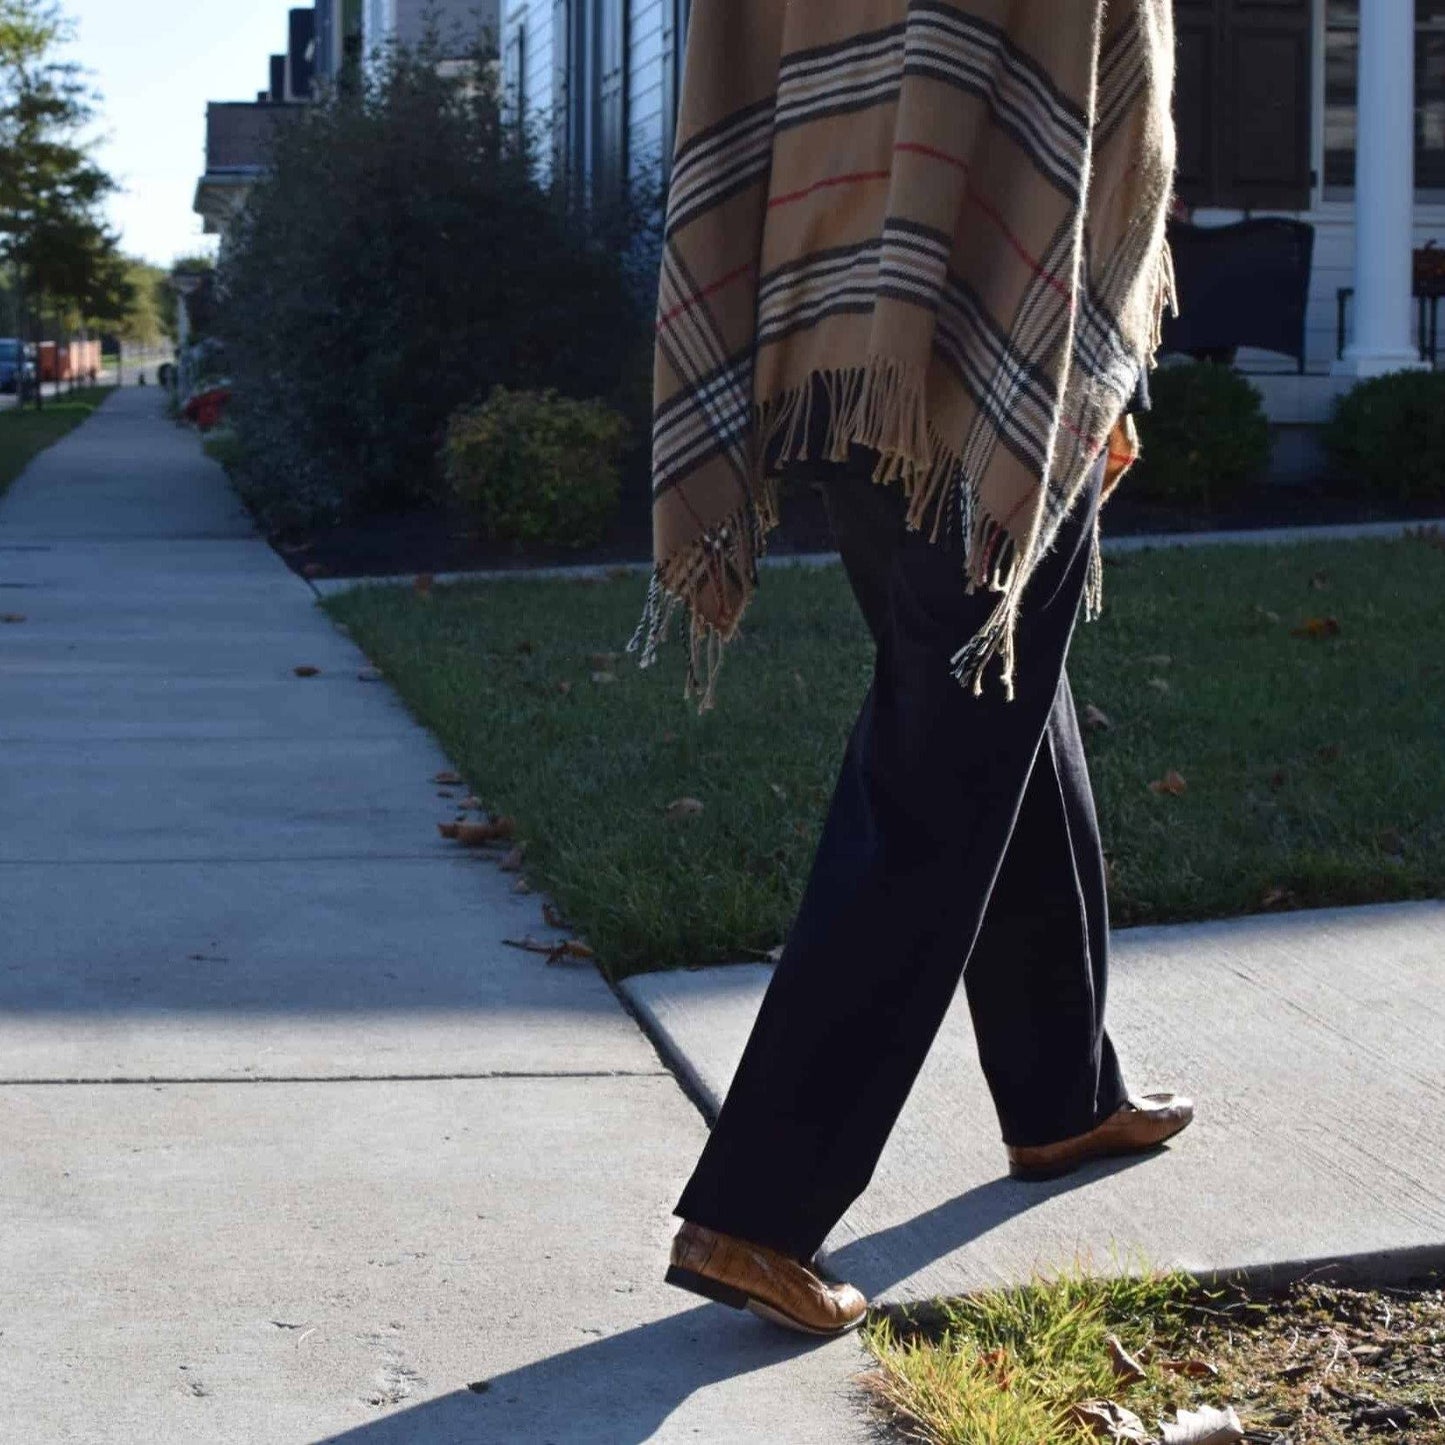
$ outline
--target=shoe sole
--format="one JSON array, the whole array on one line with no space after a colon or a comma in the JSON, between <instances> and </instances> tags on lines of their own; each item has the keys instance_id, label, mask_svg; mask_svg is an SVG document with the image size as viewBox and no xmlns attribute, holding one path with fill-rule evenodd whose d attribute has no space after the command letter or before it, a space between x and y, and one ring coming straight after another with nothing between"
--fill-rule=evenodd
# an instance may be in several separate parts
<instances>
[{"instance_id":1,"label":"shoe sole","mask_svg":"<svg viewBox=\"0 0 1445 1445\"><path fill-rule=\"evenodd\" d=\"M1148 1155L1159 1151L1165 1143L1174 1138L1191 1124L1193 1119L1186 1119L1168 1133L1147 1145L1121 1146L1110 1148L1091 1149L1072 1159L1050 1165L1032 1166L1009 1164L1008 1172L1010 1177L1020 1182L1044 1182L1063 1177L1096 1160Z\"/></svg>"},{"instance_id":2,"label":"shoe sole","mask_svg":"<svg viewBox=\"0 0 1445 1445\"><path fill-rule=\"evenodd\" d=\"M818 1337L837 1337L861 1327L864 1316L852 1323L835 1329L820 1329L808 1326L745 1292L701 1274L676 1265L670 1265L665 1275L666 1282L732 1308L749 1311L762 1318L792 1331Z\"/></svg>"}]
</instances>

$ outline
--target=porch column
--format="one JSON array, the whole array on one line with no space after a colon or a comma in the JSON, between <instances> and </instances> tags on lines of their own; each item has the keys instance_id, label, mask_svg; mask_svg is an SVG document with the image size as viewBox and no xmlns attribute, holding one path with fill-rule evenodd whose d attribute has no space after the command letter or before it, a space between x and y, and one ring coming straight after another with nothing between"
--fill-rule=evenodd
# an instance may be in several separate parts
<instances>
[{"instance_id":1,"label":"porch column","mask_svg":"<svg viewBox=\"0 0 1445 1445\"><path fill-rule=\"evenodd\" d=\"M1354 336L1335 372L1364 378L1423 365L1411 340L1414 167L1415 5L1404 0L1361 0L1355 183Z\"/></svg>"}]
</instances>

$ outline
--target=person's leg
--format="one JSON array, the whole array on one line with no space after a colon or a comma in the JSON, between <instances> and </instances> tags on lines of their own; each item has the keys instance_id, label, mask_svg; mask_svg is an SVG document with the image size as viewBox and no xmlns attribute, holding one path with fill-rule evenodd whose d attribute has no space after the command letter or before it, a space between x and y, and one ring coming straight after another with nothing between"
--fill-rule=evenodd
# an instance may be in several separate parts
<instances>
[{"instance_id":1,"label":"person's leg","mask_svg":"<svg viewBox=\"0 0 1445 1445\"><path fill-rule=\"evenodd\" d=\"M1088 493L1062 527L1055 548L1040 562L1020 615L1014 700L990 677L980 697L957 685L949 671L950 654L984 621L996 598L965 592L958 553L915 534L896 535L875 677L854 729L801 908L714 1131L676 1212L687 1220L806 1260L867 1182L948 1006L986 907L1052 708L1084 584L1100 474L1096 471Z\"/></svg>"},{"instance_id":2,"label":"person's leg","mask_svg":"<svg viewBox=\"0 0 1445 1445\"><path fill-rule=\"evenodd\" d=\"M1093 799L1067 671L1061 675L1042 744L964 976L981 1061L998 1113L1006 1145L1044 1145L1084 1132L1126 1103L1127 1092L1104 1021L1108 966L1108 920L1106 882Z\"/></svg>"}]
</instances>

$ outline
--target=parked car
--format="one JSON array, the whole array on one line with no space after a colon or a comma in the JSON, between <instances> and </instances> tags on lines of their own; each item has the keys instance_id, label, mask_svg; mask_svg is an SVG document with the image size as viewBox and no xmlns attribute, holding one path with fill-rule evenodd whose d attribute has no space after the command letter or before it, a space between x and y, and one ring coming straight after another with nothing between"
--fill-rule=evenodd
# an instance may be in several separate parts
<instances>
[{"instance_id":1,"label":"parked car","mask_svg":"<svg viewBox=\"0 0 1445 1445\"><path fill-rule=\"evenodd\" d=\"M22 389L22 383L33 381L35 373L33 355L30 348L23 347L21 341L15 338L0 338L0 393L14 394Z\"/></svg>"}]
</instances>

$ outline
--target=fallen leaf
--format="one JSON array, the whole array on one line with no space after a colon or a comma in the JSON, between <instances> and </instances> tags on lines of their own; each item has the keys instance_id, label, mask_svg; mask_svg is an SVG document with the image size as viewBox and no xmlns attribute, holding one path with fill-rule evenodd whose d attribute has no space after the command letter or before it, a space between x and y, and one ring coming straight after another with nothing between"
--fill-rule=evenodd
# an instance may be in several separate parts
<instances>
[{"instance_id":1,"label":"fallen leaf","mask_svg":"<svg viewBox=\"0 0 1445 1445\"><path fill-rule=\"evenodd\" d=\"M318 676L321 670L320 668L312 665L299 665L293 668L294 674L300 678L308 678Z\"/></svg>"},{"instance_id":2,"label":"fallen leaf","mask_svg":"<svg viewBox=\"0 0 1445 1445\"><path fill-rule=\"evenodd\" d=\"M1124 1385L1137 1383L1146 1377L1146 1372L1137 1360L1131 1356L1117 1337L1113 1335L1108 1335L1106 1341L1110 1356L1111 1365L1117 1378Z\"/></svg>"},{"instance_id":3,"label":"fallen leaf","mask_svg":"<svg viewBox=\"0 0 1445 1445\"><path fill-rule=\"evenodd\" d=\"M501 860L498 866L503 872L518 872L523 867L525 858L525 846L519 844L511 849Z\"/></svg>"},{"instance_id":4,"label":"fallen leaf","mask_svg":"<svg viewBox=\"0 0 1445 1445\"><path fill-rule=\"evenodd\" d=\"M557 691L564 696L570 694L572 687L572 682L564 680L557 683Z\"/></svg>"},{"instance_id":5,"label":"fallen leaf","mask_svg":"<svg viewBox=\"0 0 1445 1445\"><path fill-rule=\"evenodd\" d=\"M1274 624L1278 624L1281 620L1280 615L1271 609L1265 608L1258 604L1254 604L1253 611L1255 615L1268 622Z\"/></svg>"},{"instance_id":6,"label":"fallen leaf","mask_svg":"<svg viewBox=\"0 0 1445 1445\"><path fill-rule=\"evenodd\" d=\"M526 878L518 878L514 882L510 891L514 894L526 895L532 893L532 886Z\"/></svg>"},{"instance_id":7,"label":"fallen leaf","mask_svg":"<svg viewBox=\"0 0 1445 1445\"><path fill-rule=\"evenodd\" d=\"M446 770L435 774L433 780L436 784L447 786L461 785L465 781L458 772Z\"/></svg>"},{"instance_id":8,"label":"fallen leaf","mask_svg":"<svg viewBox=\"0 0 1445 1445\"><path fill-rule=\"evenodd\" d=\"M1202 1359L1162 1359L1157 1362L1158 1368L1166 1372L1182 1375L1194 1379L1214 1379L1219 1377L1219 1369L1211 1363Z\"/></svg>"},{"instance_id":9,"label":"fallen leaf","mask_svg":"<svg viewBox=\"0 0 1445 1445\"><path fill-rule=\"evenodd\" d=\"M515 823L509 816L485 822L458 821L437 824L439 831L444 838L454 840L467 846L478 846L511 838L515 830Z\"/></svg>"},{"instance_id":10,"label":"fallen leaf","mask_svg":"<svg viewBox=\"0 0 1445 1445\"><path fill-rule=\"evenodd\" d=\"M568 930L571 926L552 902L544 900L543 907L543 917L548 926L561 930Z\"/></svg>"},{"instance_id":11,"label":"fallen leaf","mask_svg":"<svg viewBox=\"0 0 1445 1445\"><path fill-rule=\"evenodd\" d=\"M1308 582L1308 589L1317 591L1327 589L1330 581L1329 572L1322 570L1311 575Z\"/></svg>"},{"instance_id":12,"label":"fallen leaf","mask_svg":"<svg viewBox=\"0 0 1445 1445\"><path fill-rule=\"evenodd\" d=\"M1176 770L1170 768L1162 778L1149 783L1149 789L1157 794L1166 794L1177 796L1184 794L1187 788L1187 783L1184 777Z\"/></svg>"},{"instance_id":13,"label":"fallen leaf","mask_svg":"<svg viewBox=\"0 0 1445 1445\"><path fill-rule=\"evenodd\" d=\"M1291 904L1296 900L1293 891L1283 886L1276 885L1269 888L1261 898L1261 907L1269 908Z\"/></svg>"},{"instance_id":14,"label":"fallen leaf","mask_svg":"<svg viewBox=\"0 0 1445 1445\"><path fill-rule=\"evenodd\" d=\"M1168 693L1170 690L1170 685L1167 680L1161 677L1153 677L1148 680L1148 686L1161 693Z\"/></svg>"},{"instance_id":15,"label":"fallen leaf","mask_svg":"<svg viewBox=\"0 0 1445 1445\"><path fill-rule=\"evenodd\" d=\"M383 680L383 675L379 669L373 668L364 668L358 674L358 679L365 682L377 682Z\"/></svg>"},{"instance_id":16,"label":"fallen leaf","mask_svg":"<svg viewBox=\"0 0 1445 1445\"><path fill-rule=\"evenodd\" d=\"M1344 744L1339 741L1317 748L1316 753L1317 759L1322 762L1332 762L1337 761L1342 757L1344 750Z\"/></svg>"},{"instance_id":17,"label":"fallen leaf","mask_svg":"<svg viewBox=\"0 0 1445 1445\"><path fill-rule=\"evenodd\" d=\"M1142 1445L1148 1445L1152 1438L1140 1418L1126 1408L1112 1401L1088 1400L1073 1405L1066 1411L1066 1418L1111 1442L1138 1442Z\"/></svg>"},{"instance_id":18,"label":"fallen leaf","mask_svg":"<svg viewBox=\"0 0 1445 1445\"><path fill-rule=\"evenodd\" d=\"M1207 1406L1197 1411L1179 1411L1176 1423L1161 1422L1163 1445L1227 1445L1244 1439L1245 1431L1233 1407L1222 1409Z\"/></svg>"},{"instance_id":19,"label":"fallen leaf","mask_svg":"<svg viewBox=\"0 0 1445 1445\"><path fill-rule=\"evenodd\" d=\"M675 800L668 805L665 811L666 818L670 821L676 821L700 815L705 810L702 802L696 799L688 797L683 797Z\"/></svg>"},{"instance_id":20,"label":"fallen leaf","mask_svg":"<svg viewBox=\"0 0 1445 1445\"><path fill-rule=\"evenodd\" d=\"M1291 636L1307 639L1314 639L1337 636L1341 631L1341 625L1336 617L1330 616L1309 618L1301 626L1291 629Z\"/></svg>"},{"instance_id":21,"label":"fallen leaf","mask_svg":"<svg viewBox=\"0 0 1445 1445\"><path fill-rule=\"evenodd\" d=\"M785 789L780 784L774 783L769 783L770 790L779 801L786 802L787 796Z\"/></svg>"},{"instance_id":22,"label":"fallen leaf","mask_svg":"<svg viewBox=\"0 0 1445 1445\"><path fill-rule=\"evenodd\" d=\"M434 574L427 572L416 574L413 584L414 591L421 596L431 593L435 580Z\"/></svg>"},{"instance_id":23,"label":"fallen leaf","mask_svg":"<svg viewBox=\"0 0 1445 1445\"><path fill-rule=\"evenodd\" d=\"M459 801L457 804L458 809L466 811L480 811L483 807L481 800L474 795L468 795Z\"/></svg>"},{"instance_id":24,"label":"fallen leaf","mask_svg":"<svg viewBox=\"0 0 1445 1445\"><path fill-rule=\"evenodd\" d=\"M613 652L592 653L588 659L588 666L595 671L609 671L621 660L621 654Z\"/></svg>"},{"instance_id":25,"label":"fallen leaf","mask_svg":"<svg viewBox=\"0 0 1445 1445\"><path fill-rule=\"evenodd\" d=\"M595 953L588 945L579 940L567 940L553 947L548 958L548 964L555 964L564 960L590 960L595 958Z\"/></svg>"},{"instance_id":26,"label":"fallen leaf","mask_svg":"<svg viewBox=\"0 0 1445 1445\"><path fill-rule=\"evenodd\" d=\"M592 673L591 680L594 684L603 685L615 684L618 680L615 673L608 671L597 671Z\"/></svg>"},{"instance_id":27,"label":"fallen leaf","mask_svg":"<svg viewBox=\"0 0 1445 1445\"><path fill-rule=\"evenodd\" d=\"M1087 729L1094 730L1110 730L1113 726L1112 720L1098 707L1091 703L1085 706L1082 716L1082 722Z\"/></svg>"},{"instance_id":28,"label":"fallen leaf","mask_svg":"<svg viewBox=\"0 0 1445 1445\"><path fill-rule=\"evenodd\" d=\"M1403 836L1398 829L1392 827L1380 831L1376 836L1376 842L1381 851L1396 857L1402 856L1406 848Z\"/></svg>"},{"instance_id":29,"label":"fallen leaf","mask_svg":"<svg viewBox=\"0 0 1445 1445\"><path fill-rule=\"evenodd\" d=\"M665 731L662 737L663 744L670 744L677 741L677 733L670 731Z\"/></svg>"}]
</instances>

